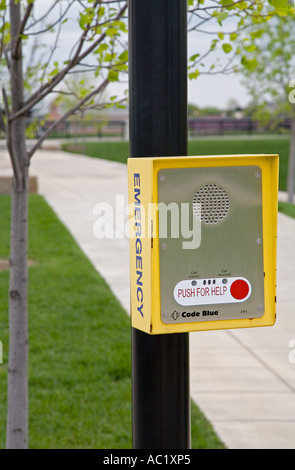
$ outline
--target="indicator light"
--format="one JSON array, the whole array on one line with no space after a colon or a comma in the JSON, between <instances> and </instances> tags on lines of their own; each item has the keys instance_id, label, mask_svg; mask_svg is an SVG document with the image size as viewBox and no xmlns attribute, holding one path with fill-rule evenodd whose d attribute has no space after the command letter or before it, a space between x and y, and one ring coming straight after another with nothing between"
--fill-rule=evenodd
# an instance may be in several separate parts
<instances>
[{"instance_id":1,"label":"indicator light","mask_svg":"<svg viewBox=\"0 0 295 470\"><path fill-rule=\"evenodd\" d=\"M238 279L233 282L230 289L231 294L235 299L240 300L241 300L247 297L249 292L249 286L247 282L246 281L242 279Z\"/></svg>"}]
</instances>

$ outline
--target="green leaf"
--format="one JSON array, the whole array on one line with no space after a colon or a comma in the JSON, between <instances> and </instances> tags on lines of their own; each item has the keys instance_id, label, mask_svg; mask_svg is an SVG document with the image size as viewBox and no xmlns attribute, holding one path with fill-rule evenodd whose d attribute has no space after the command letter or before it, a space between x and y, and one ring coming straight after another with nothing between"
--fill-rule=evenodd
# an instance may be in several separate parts
<instances>
[{"instance_id":1,"label":"green leaf","mask_svg":"<svg viewBox=\"0 0 295 470\"><path fill-rule=\"evenodd\" d=\"M99 7L98 16L101 18L105 13L105 7L101 6Z\"/></svg>"},{"instance_id":2,"label":"green leaf","mask_svg":"<svg viewBox=\"0 0 295 470\"><path fill-rule=\"evenodd\" d=\"M193 55L189 58L189 59L190 62L194 62L199 56L200 58L200 54L198 53Z\"/></svg>"},{"instance_id":3,"label":"green leaf","mask_svg":"<svg viewBox=\"0 0 295 470\"><path fill-rule=\"evenodd\" d=\"M111 69L109 72L108 76L108 80L111 82L114 82L119 80L119 75L118 71Z\"/></svg>"},{"instance_id":4,"label":"green leaf","mask_svg":"<svg viewBox=\"0 0 295 470\"><path fill-rule=\"evenodd\" d=\"M250 35L253 39L260 38L261 38L264 32L264 29L260 29L256 31L250 33Z\"/></svg>"},{"instance_id":5,"label":"green leaf","mask_svg":"<svg viewBox=\"0 0 295 470\"><path fill-rule=\"evenodd\" d=\"M215 11L212 16L214 16L217 20L217 21L221 27L223 21L226 19L227 19L229 13L225 11L220 11L222 12Z\"/></svg>"},{"instance_id":6,"label":"green leaf","mask_svg":"<svg viewBox=\"0 0 295 470\"><path fill-rule=\"evenodd\" d=\"M79 24L82 30L85 30L87 25L90 24L93 19L94 15L94 11L90 8L86 9L85 8L85 13L80 13L80 15Z\"/></svg>"},{"instance_id":7,"label":"green leaf","mask_svg":"<svg viewBox=\"0 0 295 470\"><path fill-rule=\"evenodd\" d=\"M225 53L229 53L231 52L233 48L231 44L227 43L224 43L222 46L222 48Z\"/></svg>"},{"instance_id":8,"label":"green leaf","mask_svg":"<svg viewBox=\"0 0 295 470\"><path fill-rule=\"evenodd\" d=\"M287 13L288 9L288 0L268 0L268 3L272 6L278 11L280 10L281 11L285 10Z\"/></svg>"},{"instance_id":9,"label":"green leaf","mask_svg":"<svg viewBox=\"0 0 295 470\"><path fill-rule=\"evenodd\" d=\"M248 6L249 7L248 3L245 1L243 2L236 2L236 7L241 10L245 10Z\"/></svg>"},{"instance_id":10,"label":"green leaf","mask_svg":"<svg viewBox=\"0 0 295 470\"><path fill-rule=\"evenodd\" d=\"M113 37L117 35L118 34L118 30L112 27L108 28L105 32L106 35L112 38Z\"/></svg>"},{"instance_id":11,"label":"green leaf","mask_svg":"<svg viewBox=\"0 0 295 470\"><path fill-rule=\"evenodd\" d=\"M88 16L89 15L80 13L79 26L80 24L81 29L83 29L84 30L88 22Z\"/></svg>"},{"instance_id":12,"label":"green leaf","mask_svg":"<svg viewBox=\"0 0 295 470\"><path fill-rule=\"evenodd\" d=\"M128 61L128 52L127 50L125 51L119 55L118 59L122 62L124 62Z\"/></svg>"},{"instance_id":13,"label":"green leaf","mask_svg":"<svg viewBox=\"0 0 295 470\"><path fill-rule=\"evenodd\" d=\"M115 53L106 53L104 57L104 61L106 62L110 62L109 63L113 61L115 59L116 55Z\"/></svg>"},{"instance_id":14,"label":"green leaf","mask_svg":"<svg viewBox=\"0 0 295 470\"><path fill-rule=\"evenodd\" d=\"M97 54L101 54L105 51L108 50L108 45L105 43L101 43L98 48L94 51Z\"/></svg>"},{"instance_id":15,"label":"green leaf","mask_svg":"<svg viewBox=\"0 0 295 470\"><path fill-rule=\"evenodd\" d=\"M235 8L236 4L236 3L229 0L219 0L219 5L220 5L227 9L227 10L231 10Z\"/></svg>"},{"instance_id":16,"label":"green leaf","mask_svg":"<svg viewBox=\"0 0 295 470\"><path fill-rule=\"evenodd\" d=\"M211 43L210 49L211 51L215 50L216 47L218 42L219 42L218 39L213 39Z\"/></svg>"},{"instance_id":17,"label":"green leaf","mask_svg":"<svg viewBox=\"0 0 295 470\"><path fill-rule=\"evenodd\" d=\"M244 49L247 50L249 52L253 52L257 50L257 47L253 44L249 46L244 47L246 48Z\"/></svg>"},{"instance_id":18,"label":"green leaf","mask_svg":"<svg viewBox=\"0 0 295 470\"><path fill-rule=\"evenodd\" d=\"M241 60L241 64L245 67L248 69L246 70L252 71L256 69L258 65L257 59L256 58L252 59L249 59L245 56L243 56Z\"/></svg>"},{"instance_id":19,"label":"green leaf","mask_svg":"<svg viewBox=\"0 0 295 470\"><path fill-rule=\"evenodd\" d=\"M199 78L198 77L200 74L199 70L196 69L194 72L189 73L189 78L190 80L193 79Z\"/></svg>"}]
</instances>

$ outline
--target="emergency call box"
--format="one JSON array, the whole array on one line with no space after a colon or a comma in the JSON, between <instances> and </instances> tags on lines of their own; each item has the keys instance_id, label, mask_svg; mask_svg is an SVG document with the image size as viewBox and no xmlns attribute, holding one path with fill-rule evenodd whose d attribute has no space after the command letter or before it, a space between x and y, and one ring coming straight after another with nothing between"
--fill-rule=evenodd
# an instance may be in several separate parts
<instances>
[{"instance_id":1,"label":"emergency call box","mask_svg":"<svg viewBox=\"0 0 295 470\"><path fill-rule=\"evenodd\" d=\"M132 158L128 159L128 177L130 229L131 311L132 326L150 334L156 334L249 327L270 326L276 322L276 252L278 185L278 155L222 155L220 156Z\"/></svg>"}]
</instances>

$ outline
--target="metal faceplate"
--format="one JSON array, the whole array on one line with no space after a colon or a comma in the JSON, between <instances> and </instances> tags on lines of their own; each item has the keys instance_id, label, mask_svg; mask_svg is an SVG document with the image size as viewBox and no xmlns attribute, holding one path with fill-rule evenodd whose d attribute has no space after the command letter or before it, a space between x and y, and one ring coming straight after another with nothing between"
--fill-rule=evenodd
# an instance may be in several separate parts
<instances>
[{"instance_id":1,"label":"metal faceplate","mask_svg":"<svg viewBox=\"0 0 295 470\"><path fill-rule=\"evenodd\" d=\"M161 320L165 323L176 323L253 318L264 316L264 275L263 252L262 197L262 180L261 169L256 166L238 166L236 167L219 167L172 169L163 169L158 172L158 206ZM165 223L167 214L167 228Z\"/></svg>"}]
</instances>

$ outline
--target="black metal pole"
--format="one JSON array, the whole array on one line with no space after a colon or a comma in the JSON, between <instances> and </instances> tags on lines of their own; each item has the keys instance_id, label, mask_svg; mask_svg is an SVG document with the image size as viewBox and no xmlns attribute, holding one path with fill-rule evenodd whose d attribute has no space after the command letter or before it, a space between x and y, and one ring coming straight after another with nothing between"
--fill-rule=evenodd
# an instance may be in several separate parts
<instances>
[{"instance_id":1,"label":"black metal pole","mask_svg":"<svg viewBox=\"0 0 295 470\"><path fill-rule=\"evenodd\" d=\"M187 0L129 0L129 80L130 102L130 157L165 156L187 156ZM132 389L133 411L133 448L138 449L190 449L190 403L189 380L189 333L152 336L132 328Z\"/></svg>"}]
</instances>

